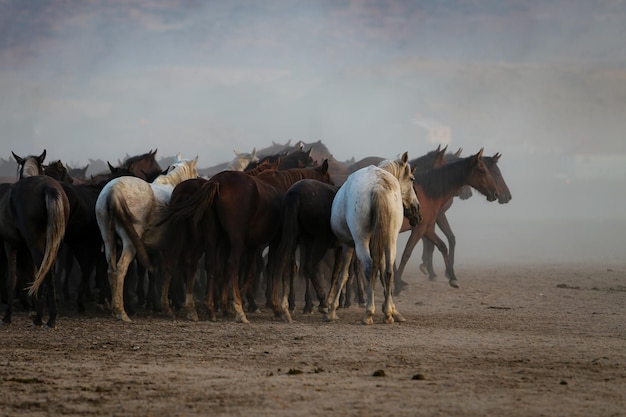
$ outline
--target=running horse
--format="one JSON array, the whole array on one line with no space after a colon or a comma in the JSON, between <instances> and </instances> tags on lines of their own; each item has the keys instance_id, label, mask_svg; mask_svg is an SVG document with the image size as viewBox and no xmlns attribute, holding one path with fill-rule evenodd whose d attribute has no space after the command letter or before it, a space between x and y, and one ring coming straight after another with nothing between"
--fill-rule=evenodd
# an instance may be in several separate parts
<instances>
[{"instance_id":1,"label":"running horse","mask_svg":"<svg viewBox=\"0 0 626 417\"><path fill-rule=\"evenodd\" d=\"M46 150L39 156L30 156L22 158L12 153L19 166L19 179L4 194L0 199L0 238L4 244L4 249L9 268L9 280L7 309L1 323L11 323L12 307L17 279L18 253L23 251L29 253L34 269L34 281L29 290L30 296L37 295L36 314L33 320L34 327L43 325L44 298L47 303L49 315L45 328L56 328L57 307L54 283L54 266L59 248L63 239L69 216L69 201L59 182L50 177L43 175L43 163L46 154ZM46 283L41 292L37 290L42 283Z\"/></svg>"},{"instance_id":2,"label":"running horse","mask_svg":"<svg viewBox=\"0 0 626 417\"><path fill-rule=\"evenodd\" d=\"M161 244L161 233L164 229L154 226L159 223L175 186L183 181L198 177L196 168L198 157L192 160L182 160L179 153L176 160L168 169L166 173L157 177L153 182L149 183L140 178L127 176L116 178L106 184L98 196L95 207L97 222L104 244L108 268L108 275L112 293L113 316L127 322L131 321L124 308L123 295L124 281L130 264L136 256L142 265L152 272L153 269L149 251ZM117 240L121 240L121 252L118 259Z\"/></svg>"},{"instance_id":3,"label":"running horse","mask_svg":"<svg viewBox=\"0 0 626 417\"><path fill-rule=\"evenodd\" d=\"M377 166L369 166L356 171L350 175L335 196L331 210L331 226L334 233L343 243L343 252L340 280L334 280L329 290L328 297L329 310L326 320L337 320L336 309L338 308L340 295L349 275L349 269L354 253L362 264L367 285L367 299L366 312L362 319L363 324L372 325L375 310L374 299L374 289L377 276L380 272L384 290L383 310L385 323L406 320L397 310L393 302L393 266L395 261L398 236L405 216L413 226L421 222L420 205L413 184L413 173L408 161L408 155L406 151L399 160L384 160Z\"/></svg>"},{"instance_id":4,"label":"running horse","mask_svg":"<svg viewBox=\"0 0 626 417\"><path fill-rule=\"evenodd\" d=\"M179 222L191 218L195 229L201 231L202 238L201 242L189 242L190 245L202 245L205 249L207 276L207 294L206 301L210 318L215 319L213 292L218 276L219 266L223 267L222 305L224 309L228 303L229 282L232 293L232 304L236 322L249 323L243 308L239 281L240 273L244 274L244 291L250 284L254 271L253 266L260 253L276 236L280 226L281 206L283 196L291 185L302 179L310 178L329 183L328 164L325 160L321 166L262 172L255 177L239 171L223 171L213 176L188 198L168 207L173 222ZM186 303L186 309L195 309L189 294ZM219 260L218 253L224 253L224 265ZM188 289L193 286L193 282L187 282ZM279 314L274 304L275 314Z\"/></svg>"},{"instance_id":5,"label":"running horse","mask_svg":"<svg viewBox=\"0 0 626 417\"><path fill-rule=\"evenodd\" d=\"M497 198L498 204L506 204L510 201L512 197L511 193L498 165L497 165L501 155L499 152L491 156L483 156L482 159L493 178L496 184L498 194ZM451 206L453 199L451 199L449 203L440 210L436 223L444 234L448 242L448 247L450 264L454 266L456 239L446 215L446 211ZM437 277L433 267L433 254L435 246L429 239L422 239L423 243L422 263L419 269L432 280ZM471 197L471 187L465 187L469 188L469 192L459 196L462 200Z\"/></svg>"},{"instance_id":6,"label":"running horse","mask_svg":"<svg viewBox=\"0 0 626 417\"><path fill-rule=\"evenodd\" d=\"M452 287L458 287L458 282L453 266L450 262L446 245L435 231L435 223L441 210L463 187L468 185L485 195L488 201L496 201L498 194L498 190L494 180L482 159L483 150L481 149L478 153L443 165L439 167L430 169L415 175L414 187L420 201L423 220L420 224L403 227L411 232L407 244L401 258L400 264L396 272L396 277L400 279L413 249L422 236L432 241L442 254L446 267L446 274Z\"/></svg>"}]
</instances>

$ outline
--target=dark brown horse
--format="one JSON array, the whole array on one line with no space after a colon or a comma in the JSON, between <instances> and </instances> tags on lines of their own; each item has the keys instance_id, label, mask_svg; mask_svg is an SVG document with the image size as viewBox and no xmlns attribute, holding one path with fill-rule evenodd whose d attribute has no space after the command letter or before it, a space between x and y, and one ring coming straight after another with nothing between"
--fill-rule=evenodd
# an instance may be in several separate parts
<instances>
[{"instance_id":1,"label":"dark brown horse","mask_svg":"<svg viewBox=\"0 0 626 417\"><path fill-rule=\"evenodd\" d=\"M280 239L273 256L273 270L271 274L273 281L277 281L287 274L290 282L289 291L283 291L282 308L286 320L290 321L288 310L286 303L293 304L293 283L295 272L296 250L300 248L301 258L301 267L305 280L306 288L304 313L313 311L310 290L312 284L319 302L319 311L326 313L328 307L325 290L321 284L318 274L320 262L328 251L334 249L335 260L333 274L338 274L341 263L341 243L333 233L330 224L332 202L339 187L314 180L304 179L291 186L283 198L283 213Z\"/></svg>"},{"instance_id":2,"label":"dark brown horse","mask_svg":"<svg viewBox=\"0 0 626 417\"><path fill-rule=\"evenodd\" d=\"M41 156L21 158L13 154L20 167L20 179L7 190L0 200L0 237L4 243L4 248L9 267L9 281L7 309L2 323L11 323L12 304L17 278L17 251L27 251L32 259L32 264L36 270L34 283L29 292L32 295L37 294L37 311L32 323L38 327L43 324L44 296L50 312L46 328L54 328L56 324L57 309L54 282L54 265L58 251L65 233L65 229L69 218L69 201L60 183L52 178L44 175L42 166L45 150ZM44 283L41 291L36 290Z\"/></svg>"},{"instance_id":3,"label":"dark brown horse","mask_svg":"<svg viewBox=\"0 0 626 417\"><path fill-rule=\"evenodd\" d=\"M176 232L169 233L169 242L162 250L164 279L161 294L161 304L164 311L169 314L174 315L169 305L169 290L173 276L181 274L186 285L186 296L185 307L187 311L187 318L194 321L199 320L194 306L193 290L197 265L205 251L205 238L203 230L198 229L195 224L186 218L179 217L165 218L162 223ZM170 207L176 207L182 204L191 197L209 180L202 178L196 178L184 181L176 186L171 194ZM264 171L277 169L280 159L273 162L266 160L256 167L246 172L247 175L255 176Z\"/></svg>"},{"instance_id":4,"label":"dark brown horse","mask_svg":"<svg viewBox=\"0 0 626 417\"><path fill-rule=\"evenodd\" d=\"M147 153L126 158L123 163L120 164L120 167L130 171L137 177L141 178L150 182L160 175L162 174L162 169L156 160L157 148L153 151L151 150Z\"/></svg>"},{"instance_id":5,"label":"dark brown horse","mask_svg":"<svg viewBox=\"0 0 626 417\"><path fill-rule=\"evenodd\" d=\"M433 242L443 255L446 266L446 275L451 286L458 287L458 281L449 260L447 247L435 232L435 224L441 208L456 195L463 186L469 185L487 197L488 201L495 201L497 197L497 187L494 180L482 159L482 148L477 154L419 173L415 173L414 187L419 200L422 216L422 222L413 227L404 226L402 230L410 230L411 232L406 248L403 252L400 264L396 272L396 279L400 279L407 262L410 257L412 248L424 236Z\"/></svg>"},{"instance_id":6,"label":"dark brown horse","mask_svg":"<svg viewBox=\"0 0 626 417\"><path fill-rule=\"evenodd\" d=\"M497 201L501 204L507 204L512 198L511 193L497 164L501 156L500 152L491 157L483 155L482 159L489 170L496 183L498 193L498 197ZM453 198L449 203L443 207L438 216L436 224L444 234L448 242L448 247L450 263L454 266L456 239L446 215L446 211L452 206ZM422 239L423 244L422 263L419 268L423 273L428 275L431 280L437 277L433 267L433 255L435 246L429 239ZM466 192L465 197L459 196L462 200L471 197L471 188L468 196Z\"/></svg>"},{"instance_id":7,"label":"dark brown horse","mask_svg":"<svg viewBox=\"0 0 626 417\"><path fill-rule=\"evenodd\" d=\"M260 173L257 177L237 171L224 171L215 175L190 197L174 206L170 201L169 209L174 220L178 217L193 218L194 227L203 233L204 239L199 244L204 245L207 268L207 304L211 318L214 318L213 291L217 277L218 251L225 252L224 279L232 288L232 303L236 316L236 321L247 323L248 319L243 311L239 281L240 274L245 272L244 287L249 285L253 271L253 262L264 248L272 241L279 231L282 200L283 196L291 185L302 179L311 178L330 183L327 160L321 166ZM222 303L225 307L228 299L226 290L222 290ZM229 289L227 283L222 289Z\"/></svg>"}]
</instances>

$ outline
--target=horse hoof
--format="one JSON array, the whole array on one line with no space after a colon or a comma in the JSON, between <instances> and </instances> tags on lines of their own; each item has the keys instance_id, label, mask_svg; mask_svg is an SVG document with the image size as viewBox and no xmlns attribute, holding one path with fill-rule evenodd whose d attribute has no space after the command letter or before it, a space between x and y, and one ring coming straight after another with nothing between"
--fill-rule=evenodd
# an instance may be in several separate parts
<instances>
[{"instance_id":1,"label":"horse hoof","mask_svg":"<svg viewBox=\"0 0 626 417\"><path fill-rule=\"evenodd\" d=\"M329 312L329 308L328 307L320 306L318 308L318 312L322 313L323 314L327 314Z\"/></svg>"},{"instance_id":2,"label":"horse hoof","mask_svg":"<svg viewBox=\"0 0 626 417\"><path fill-rule=\"evenodd\" d=\"M245 324L249 324L249 321L245 315L237 315L235 319L236 322Z\"/></svg>"},{"instance_id":3,"label":"horse hoof","mask_svg":"<svg viewBox=\"0 0 626 417\"><path fill-rule=\"evenodd\" d=\"M47 324L42 328L47 331L50 330L57 330L57 329L56 325L49 325Z\"/></svg>"},{"instance_id":4,"label":"horse hoof","mask_svg":"<svg viewBox=\"0 0 626 417\"><path fill-rule=\"evenodd\" d=\"M435 274L431 274L433 275L429 275L428 279L431 281L436 281L436 280L438 276Z\"/></svg>"},{"instance_id":5,"label":"horse hoof","mask_svg":"<svg viewBox=\"0 0 626 417\"><path fill-rule=\"evenodd\" d=\"M390 316L386 316L384 320L383 319L384 324L392 324L394 323L394 319L393 316L389 315Z\"/></svg>"},{"instance_id":6,"label":"horse hoof","mask_svg":"<svg viewBox=\"0 0 626 417\"><path fill-rule=\"evenodd\" d=\"M361 324L368 325L373 325L373 320L372 316L366 316L365 318L364 316L361 322L363 323Z\"/></svg>"},{"instance_id":7,"label":"horse hoof","mask_svg":"<svg viewBox=\"0 0 626 417\"><path fill-rule=\"evenodd\" d=\"M335 313L330 313L326 314L326 321L329 322L338 321L339 318L338 317Z\"/></svg>"},{"instance_id":8,"label":"horse hoof","mask_svg":"<svg viewBox=\"0 0 626 417\"><path fill-rule=\"evenodd\" d=\"M405 322L406 320L402 314L398 312L397 312L392 315L393 319L398 322Z\"/></svg>"},{"instance_id":9,"label":"horse hoof","mask_svg":"<svg viewBox=\"0 0 626 417\"><path fill-rule=\"evenodd\" d=\"M452 279L450 280L449 281L449 285L454 288L459 288L458 281L456 279Z\"/></svg>"},{"instance_id":10,"label":"horse hoof","mask_svg":"<svg viewBox=\"0 0 626 417\"><path fill-rule=\"evenodd\" d=\"M186 317L188 320L196 322L200 320L199 319L198 316L196 312L190 312L188 313L187 313Z\"/></svg>"},{"instance_id":11,"label":"horse hoof","mask_svg":"<svg viewBox=\"0 0 626 417\"><path fill-rule=\"evenodd\" d=\"M419 268L421 272L425 275L428 275L428 270L426 265L424 264L420 264Z\"/></svg>"},{"instance_id":12,"label":"horse hoof","mask_svg":"<svg viewBox=\"0 0 626 417\"><path fill-rule=\"evenodd\" d=\"M115 318L124 322L133 322L125 312L121 312L123 313L117 313L115 314Z\"/></svg>"}]
</instances>

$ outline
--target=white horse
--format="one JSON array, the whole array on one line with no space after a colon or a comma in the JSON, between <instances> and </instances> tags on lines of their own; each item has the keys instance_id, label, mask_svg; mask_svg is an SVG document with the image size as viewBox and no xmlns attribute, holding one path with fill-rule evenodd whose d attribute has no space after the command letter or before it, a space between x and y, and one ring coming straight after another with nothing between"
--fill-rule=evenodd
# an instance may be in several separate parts
<instances>
[{"instance_id":1,"label":"white horse","mask_svg":"<svg viewBox=\"0 0 626 417\"><path fill-rule=\"evenodd\" d=\"M233 150L236 156L225 168L225 170L238 171L243 171L252 163L259 163L259 158L257 157L256 148L253 148L253 151L250 153L241 153L234 149Z\"/></svg>"},{"instance_id":2,"label":"white horse","mask_svg":"<svg viewBox=\"0 0 626 417\"><path fill-rule=\"evenodd\" d=\"M158 226L175 186L185 180L198 177L196 168L198 157L192 160L182 160L179 153L177 159L168 169L166 174L158 176L151 184L137 177L126 176L117 178L109 182L101 191L96 202L96 215L98 224L105 246L105 253L108 265L108 275L112 293L113 316L124 321L131 321L124 309L123 298L124 281L129 265L136 256L148 270L152 269L147 249L158 246L163 227ZM118 260L117 251L117 241L121 240L122 250Z\"/></svg>"},{"instance_id":3,"label":"white horse","mask_svg":"<svg viewBox=\"0 0 626 417\"><path fill-rule=\"evenodd\" d=\"M368 166L352 173L338 191L333 201L331 213L331 226L334 233L343 243L343 255L341 281L337 287L337 279L333 280L328 296L329 311L326 320L337 320L336 310L339 304L339 298L348 278L350 266L355 250L357 256L363 267L367 284L367 300L366 311L361 322L372 325L374 310L374 289L377 276L379 272L383 283L385 300L383 304L383 311L386 324L405 320L395 307L392 297L393 281L393 270L397 249L397 240L405 214L411 223L416 225L421 219L419 212L419 203L413 187L413 173L408 162L407 151L396 161L384 160L377 166Z\"/></svg>"}]
</instances>

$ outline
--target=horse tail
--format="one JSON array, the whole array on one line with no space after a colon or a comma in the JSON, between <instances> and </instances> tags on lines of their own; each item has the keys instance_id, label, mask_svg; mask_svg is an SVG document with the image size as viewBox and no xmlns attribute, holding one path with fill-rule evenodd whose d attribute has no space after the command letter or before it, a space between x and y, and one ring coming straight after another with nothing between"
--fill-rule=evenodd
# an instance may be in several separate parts
<instances>
[{"instance_id":1,"label":"horse tail","mask_svg":"<svg viewBox=\"0 0 626 417\"><path fill-rule=\"evenodd\" d=\"M381 262L385 257L388 247L388 223L389 219L388 208L388 204L383 194L374 188L371 194L372 209L371 213L372 237L370 243L370 254L373 262L371 276L375 276L382 267Z\"/></svg>"},{"instance_id":2,"label":"horse tail","mask_svg":"<svg viewBox=\"0 0 626 417\"><path fill-rule=\"evenodd\" d=\"M208 180L200 188L187 198L172 203L167 207L168 212L167 219L172 221L174 224L183 220L191 221L195 228L198 228L204 218L205 213L212 207L215 200L219 193L219 182Z\"/></svg>"},{"instance_id":3,"label":"horse tail","mask_svg":"<svg viewBox=\"0 0 626 417\"><path fill-rule=\"evenodd\" d=\"M122 227L130 239L135 249L137 257L141 263L147 270L152 271L152 267L147 250L141 238L138 234L134 226L135 224L139 224L139 222L131 212L125 199L119 193L115 193L115 187L109 195L108 206L109 213L114 213Z\"/></svg>"},{"instance_id":4,"label":"horse tail","mask_svg":"<svg viewBox=\"0 0 626 417\"><path fill-rule=\"evenodd\" d=\"M277 248L274 267L273 276L279 279L287 265L287 263L291 261L295 253L298 242L299 230L298 214L300 210L300 197L295 193L288 192L284 197L283 208L284 206L283 215L282 229L280 237L280 241Z\"/></svg>"},{"instance_id":5,"label":"horse tail","mask_svg":"<svg viewBox=\"0 0 626 417\"><path fill-rule=\"evenodd\" d=\"M57 256L59 249L64 237L69 216L69 203L66 194L62 189L53 187L47 187L44 193L45 203L47 212L46 235L45 249L41 264L37 269L34 280L28 292L31 296L36 293L46 276L53 266Z\"/></svg>"}]
</instances>

